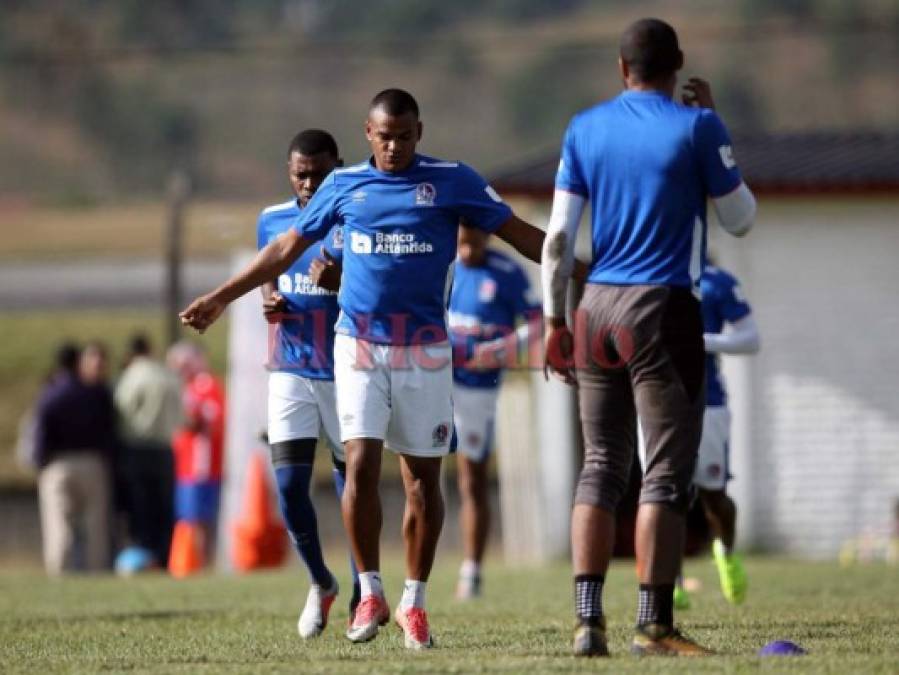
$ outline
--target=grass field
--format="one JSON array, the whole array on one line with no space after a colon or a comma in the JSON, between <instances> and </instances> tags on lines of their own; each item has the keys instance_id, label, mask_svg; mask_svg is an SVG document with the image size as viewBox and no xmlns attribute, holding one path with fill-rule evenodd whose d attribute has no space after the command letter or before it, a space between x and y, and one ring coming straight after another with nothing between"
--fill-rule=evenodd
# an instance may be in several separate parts
<instances>
[{"instance_id":1,"label":"grass field","mask_svg":"<svg viewBox=\"0 0 899 675\"><path fill-rule=\"evenodd\" d=\"M48 581L37 573L0 571L0 669L4 672L134 672L451 673L686 672L896 673L899 668L899 570L878 565L840 569L836 565L756 558L748 560L752 594L741 609L728 606L717 591L713 568L705 562L688 563L688 573L701 579L705 589L694 597L693 609L678 616L686 632L721 653L705 660L636 659L626 653L634 611L632 562L618 563L611 573L606 598L613 658L587 662L569 657L572 620L568 564L532 570L503 570L497 562L487 567L486 598L463 606L450 599L457 561L445 558L434 574L428 593L437 648L424 654L404 651L399 631L392 625L370 644L352 645L341 635L347 612L342 598L335 605L331 624L319 641L304 643L295 634L296 613L305 593L305 581L297 568L239 578L208 576L181 582L155 575L131 580L103 578ZM760 659L754 652L772 639L792 639L810 651L808 656ZM389 600L394 603L400 591L399 562L393 557L384 567Z\"/></svg>"}]
</instances>

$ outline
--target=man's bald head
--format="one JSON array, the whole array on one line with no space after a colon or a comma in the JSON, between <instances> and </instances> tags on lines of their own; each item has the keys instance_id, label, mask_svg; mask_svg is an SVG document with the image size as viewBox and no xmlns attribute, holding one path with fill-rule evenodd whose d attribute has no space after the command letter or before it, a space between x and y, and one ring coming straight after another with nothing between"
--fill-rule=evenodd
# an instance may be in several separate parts
<instances>
[{"instance_id":1,"label":"man's bald head","mask_svg":"<svg viewBox=\"0 0 899 675\"><path fill-rule=\"evenodd\" d=\"M683 67L683 55L680 49L676 32L669 24L658 19L646 18L637 21L629 26L622 35L620 45L620 57L632 77L643 83L663 82Z\"/></svg>"}]
</instances>

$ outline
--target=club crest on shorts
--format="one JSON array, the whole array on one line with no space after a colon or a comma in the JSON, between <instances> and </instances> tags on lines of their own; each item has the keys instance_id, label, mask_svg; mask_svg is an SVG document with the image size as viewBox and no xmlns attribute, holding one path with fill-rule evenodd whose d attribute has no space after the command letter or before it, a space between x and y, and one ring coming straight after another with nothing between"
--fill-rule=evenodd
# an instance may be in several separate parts
<instances>
[{"instance_id":1,"label":"club crest on shorts","mask_svg":"<svg viewBox=\"0 0 899 675\"><path fill-rule=\"evenodd\" d=\"M718 464L712 464L707 467L706 471L710 478L719 478L722 472L722 467Z\"/></svg>"},{"instance_id":2,"label":"club crest on shorts","mask_svg":"<svg viewBox=\"0 0 899 675\"><path fill-rule=\"evenodd\" d=\"M415 203L419 206L434 206L436 195L436 189L433 184L425 182L417 185L415 193Z\"/></svg>"},{"instance_id":3,"label":"club crest on shorts","mask_svg":"<svg viewBox=\"0 0 899 675\"><path fill-rule=\"evenodd\" d=\"M487 303L493 301L496 295L497 287L496 281L492 279L484 279L481 283L478 290L478 297L481 302Z\"/></svg>"},{"instance_id":4,"label":"club crest on shorts","mask_svg":"<svg viewBox=\"0 0 899 675\"><path fill-rule=\"evenodd\" d=\"M445 423L439 423L434 429L432 433L433 446L437 447L445 445L449 436L449 426Z\"/></svg>"}]
</instances>

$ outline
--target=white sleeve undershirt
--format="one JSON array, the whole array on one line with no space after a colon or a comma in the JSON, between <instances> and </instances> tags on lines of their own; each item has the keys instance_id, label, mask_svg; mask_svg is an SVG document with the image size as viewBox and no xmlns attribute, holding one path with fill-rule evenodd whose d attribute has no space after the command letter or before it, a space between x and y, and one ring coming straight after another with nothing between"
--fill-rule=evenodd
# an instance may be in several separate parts
<instances>
[{"instance_id":1,"label":"white sleeve undershirt","mask_svg":"<svg viewBox=\"0 0 899 675\"><path fill-rule=\"evenodd\" d=\"M729 233L738 237L745 235L752 227L756 212L756 200L744 181L739 186L728 194L712 199L713 205L722 228Z\"/></svg>"},{"instance_id":2,"label":"white sleeve undershirt","mask_svg":"<svg viewBox=\"0 0 899 675\"><path fill-rule=\"evenodd\" d=\"M555 190L552 208L541 258L541 271L544 299L544 316L555 318L564 317L566 309L566 300L568 283L574 264L574 251L577 231L586 201L584 197L562 190Z\"/></svg>"},{"instance_id":3,"label":"white sleeve undershirt","mask_svg":"<svg viewBox=\"0 0 899 675\"><path fill-rule=\"evenodd\" d=\"M758 352L760 348L760 339L758 329L752 313L730 324L723 333L704 333L705 351L711 353L736 354L753 354Z\"/></svg>"}]
</instances>

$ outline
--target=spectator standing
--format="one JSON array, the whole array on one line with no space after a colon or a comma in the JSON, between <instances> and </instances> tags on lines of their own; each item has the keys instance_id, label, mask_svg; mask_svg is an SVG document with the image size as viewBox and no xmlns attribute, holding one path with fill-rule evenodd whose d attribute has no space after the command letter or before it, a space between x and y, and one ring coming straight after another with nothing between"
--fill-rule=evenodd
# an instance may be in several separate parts
<instances>
[{"instance_id":1,"label":"spectator standing","mask_svg":"<svg viewBox=\"0 0 899 675\"><path fill-rule=\"evenodd\" d=\"M202 530L206 560L212 555L218 517L222 475L225 422L225 405L224 388L220 380L211 373L204 351L198 344L182 341L172 346L166 356L169 368L179 374L183 383L183 402L184 424L176 431L173 441L176 483L175 496L175 518L198 526Z\"/></svg>"},{"instance_id":2,"label":"spectator standing","mask_svg":"<svg viewBox=\"0 0 899 675\"><path fill-rule=\"evenodd\" d=\"M133 337L129 346L130 356L115 391L115 402L121 419L124 441L121 462L120 484L125 492L123 499L129 513L129 532L135 544L150 551L159 565L163 566L167 563L174 522L174 458L171 444L173 435L181 420L181 388L177 377L161 363L153 358L151 343L145 335L140 334Z\"/></svg>"},{"instance_id":3,"label":"spectator standing","mask_svg":"<svg viewBox=\"0 0 899 675\"><path fill-rule=\"evenodd\" d=\"M105 348L100 343L89 343L78 356L70 344L62 347L57 356L58 371L47 384L40 397L35 414L34 459L39 470L38 488L45 568L51 576L79 569L98 571L109 567L110 485L110 466L115 449L115 413L111 391L106 383L108 364Z\"/></svg>"}]
</instances>

